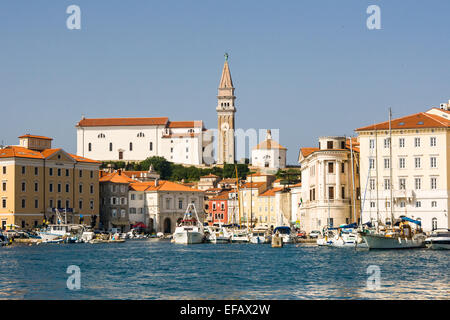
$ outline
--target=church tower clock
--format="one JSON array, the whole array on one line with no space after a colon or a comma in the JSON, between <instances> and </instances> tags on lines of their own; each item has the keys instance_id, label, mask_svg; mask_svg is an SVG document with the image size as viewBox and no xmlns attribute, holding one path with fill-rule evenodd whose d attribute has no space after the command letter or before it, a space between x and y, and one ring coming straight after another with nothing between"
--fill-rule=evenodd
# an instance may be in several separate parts
<instances>
[{"instance_id":1,"label":"church tower clock","mask_svg":"<svg viewBox=\"0 0 450 320\"><path fill-rule=\"evenodd\" d=\"M218 90L218 103L216 109L218 117L218 164L223 164L225 163L234 164L235 160L235 111L236 113L235 102L234 89L228 62L228 54L225 54L225 61Z\"/></svg>"}]
</instances>

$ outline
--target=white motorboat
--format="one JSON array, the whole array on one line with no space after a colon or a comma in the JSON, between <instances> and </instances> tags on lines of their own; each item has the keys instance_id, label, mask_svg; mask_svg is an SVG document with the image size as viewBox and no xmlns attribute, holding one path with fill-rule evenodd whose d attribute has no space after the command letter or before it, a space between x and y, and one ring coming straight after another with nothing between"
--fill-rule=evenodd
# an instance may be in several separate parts
<instances>
[{"instance_id":1,"label":"white motorboat","mask_svg":"<svg viewBox=\"0 0 450 320\"><path fill-rule=\"evenodd\" d=\"M47 228L37 232L43 242L50 242L58 239L67 238L73 238L78 235L83 234L84 226L80 224L49 224Z\"/></svg>"},{"instance_id":2,"label":"white motorboat","mask_svg":"<svg viewBox=\"0 0 450 320\"><path fill-rule=\"evenodd\" d=\"M350 225L344 225L337 228L328 228L324 231L326 235L324 238L317 239L317 243L319 246L338 247L349 247L368 248L367 244L364 240L353 228L356 224Z\"/></svg>"},{"instance_id":3,"label":"white motorboat","mask_svg":"<svg viewBox=\"0 0 450 320\"><path fill-rule=\"evenodd\" d=\"M267 228L254 228L250 235L250 242L254 244L263 244L270 243L271 241L271 237L268 233L268 232Z\"/></svg>"},{"instance_id":4,"label":"white motorboat","mask_svg":"<svg viewBox=\"0 0 450 320\"><path fill-rule=\"evenodd\" d=\"M446 249L446 250L450 249L450 229L437 229L425 240L425 244L428 248L433 249Z\"/></svg>"},{"instance_id":5,"label":"white motorboat","mask_svg":"<svg viewBox=\"0 0 450 320\"><path fill-rule=\"evenodd\" d=\"M188 206L182 220L176 228L173 234L173 242L180 244L194 244L203 243L205 236L203 226L199 220L197 212L193 203L188 205ZM196 215L193 218L193 212Z\"/></svg>"},{"instance_id":6,"label":"white motorboat","mask_svg":"<svg viewBox=\"0 0 450 320\"><path fill-rule=\"evenodd\" d=\"M280 227L276 227L273 231L273 235L274 235L278 232L280 237L282 237L283 241L283 243L293 243L295 242L295 238L293 234L291 232L291 228L287 226L278 226Z\"/></svg>"},{"instance_id":7,"label":"white motorboat","mask_svg":"<svg viewBox=\"0 0 450 320\"><path fill-rule=\"evenodd\" d=\"M224 232L224 228L216 226L207 226L205 232L207 234L206 239L209 242L216 244L220 244L227 243L231 242L231 234Z\"/></svg>"},{"instance_id":8,"label":"white motorboat","mask_svg":"<svg viewBox=\"0 0 450 320\"><path fill-rule=\"evenodd\" d=\"M237 229L232 232L232 236L231 241L234 243L248 243L249 241L249 235L247 230L245 229Z\"/></svg>"}]
</instances>

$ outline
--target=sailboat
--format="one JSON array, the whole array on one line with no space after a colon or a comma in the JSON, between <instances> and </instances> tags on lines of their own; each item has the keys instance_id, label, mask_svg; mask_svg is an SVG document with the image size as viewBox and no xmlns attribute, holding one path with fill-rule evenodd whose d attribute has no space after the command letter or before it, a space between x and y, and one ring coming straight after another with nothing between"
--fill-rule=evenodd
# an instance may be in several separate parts
<instances>
[{"instance_id":1,"label":"sailboat","mask_svg":"<svg viewBox=\"0 0 450 320\"><path fill-rule=\"evenodd\" d=\"M425 236L421 228L421 221L416 220L403 216L396 220L393 213L393 207L392 168L392 137L391 118L392 116L391 109L389 109L389 149L390 153L389 157L390 161L390 201L391 227L379 228L380 221L376 221L378 225L376 231L362 228L358 231L370 249L400 249L421 248L425 246ZM415 229L411 228L410 222L417 226Z\"/></svg>"},{"instance_id":2,"label":"sailboat","mask_svg":"<svg viewBox=\"0 0 450 320\"><path fill-rule=\"evenodd\" d=\"M194 204L190 203L187 207L183 218L181 222L177 226L173 235L173 241L178 244L195 244L202 243L205 236L203 226L198 217L198 215ZM193 212L196 215L193 218Z\"/></svg>"},{"instance_id":3,"label":"sailboat","mask_svg":"<svg viewBox=\"0 0 450 320\"><path fill-rule=\"evenodd\" d=\"M241 201L239 197L239 182L237 170L237 166L235 166L236 179L237 195L234 200L238 202L239 218L238 223L237 225L238 229L236 229L236 224L234 224L234 228L233 229L231 238L231 242L236 243L248 243L249 241L248 226L248 218L247 221L247 229L242 229L241 220Z\"/></svg>"}]
</instances>

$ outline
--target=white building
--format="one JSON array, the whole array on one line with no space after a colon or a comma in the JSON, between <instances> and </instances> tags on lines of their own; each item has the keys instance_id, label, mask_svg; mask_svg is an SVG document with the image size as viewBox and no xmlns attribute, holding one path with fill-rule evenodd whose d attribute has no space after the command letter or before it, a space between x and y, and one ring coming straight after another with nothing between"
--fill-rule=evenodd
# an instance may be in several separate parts
<instances>
[{"instance_id":1,"label":"white building","mask_svg":"<svg viewBox=\"0 0 450 320\"><path fill-rule=\"evenodd\" d=\"M449 196L450 184L450 111L449 104L441 104L441 107L395 119L391 121L391 128L392 142L390 136L389 121L357 129L359 136L361 152L361 179L362 195L367 189L363 209L363 221L377 220L383 223L390 222L392 214L395 219L402 215L415 219L421 220L424 231L430 231L436 228L450 228L448 216L450 208Z\"/></svg>"},{"instance_id":2,"label":"white building","mask_svg":"<svg viewBox=\"0 0 450 320\"><path fill-rule=\"evenodd\" d=\"M354 144L355 139L352 140L353 158L353 169L352 165L352 153L349 145L350 140L343 137L320 137L319 142L319 148L304 148L300 149L299 161L301 165L302 189L300 200L295 204L299 206L296 217L300 222L301 229L309 233L313 230L321 230L327 225L336 227L342 224L346 224L358 221L360 205L358 199L359 190L358 161L358 150Z\"/></svg>"},{"instance_id":3,"label":"white building","mask_svg":"<svg viewBox=\"0 0 450 320\"><path fill-rule=\"evenodd\" d=\"M156 180L152 182L141 182L131 183L129 189L129 217L130 223L135 224L140 222L146 225L149 229L153 229L157 232L169 233L173 233L177 223L182 219L188 204L193 203L197 211L200 221L204 219L203 203L204 199L204 192L200 190L191 188L175 182Z\"/></svg>"},{"instance_id":4,"label":"white building","mask_svg":"<svg viewBox=\"0 0 450 320\"><path fill-rule=\"evenodd\" d=\"M202 121L169 121L167 117L157 118L114 118L88 119L83 117L77 124L77 155L94 159L100 161L141 161L153 156L161 156L174 163L193 165L208 164L213 162L212 134L205 129Z\"/></svg>"},{"instance_id":5,"label":"white building","mask_svg":"<svg viewBox=\"0 0 450 320\"><path fill-rule=\"evenodd\" d=\"M262 168L275 169L286 168L286 155L287 149L279 144L277 141L272 140L271 132L269 129L267 132L267 138L262 142L256 146L252 150L252 166Z\"/></svg>"}]
</instances>

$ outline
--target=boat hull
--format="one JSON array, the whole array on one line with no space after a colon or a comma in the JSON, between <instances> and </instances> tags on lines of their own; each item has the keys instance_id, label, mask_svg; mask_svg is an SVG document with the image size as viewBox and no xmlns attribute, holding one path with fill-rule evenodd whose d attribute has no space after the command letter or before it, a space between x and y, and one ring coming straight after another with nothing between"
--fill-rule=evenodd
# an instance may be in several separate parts
<instances>
[{"instance_id":1,"label":"boat hull","mask_svg":"<svg viewBox=\"0 0 450 320\"><path fill-rule=\"evenodd\" d=\"M182 232L178 232L173 234L173 242L179 244L198 244L203 242L203 233L195 231L184 231Z\"/></svg>"},{"instance_id":2,"label":"boat hull","mask_svg":"<svg viewBox=\"0 0 450 320\"><path fill-rule=\"evenodd\" d=\"M397 237L386 237L382 235L370 234L363 234L362 236L366 243L369 249L404 249L421 248L425 246L423 239L404 239Z\"/></svg>"},{"instance_id":3,"label":"boat hull","mask_svg":"<svg viewBox=\"0 0 450 320\"><path fill-rule=\"evenodd\" d=\"M430 238L432 239L426 239L426 245L429 249L438 250L449 250L450 248L450 239L436 239Z\"/></svg>"}]
</instances>

